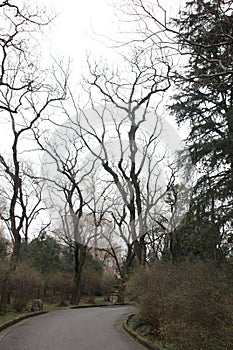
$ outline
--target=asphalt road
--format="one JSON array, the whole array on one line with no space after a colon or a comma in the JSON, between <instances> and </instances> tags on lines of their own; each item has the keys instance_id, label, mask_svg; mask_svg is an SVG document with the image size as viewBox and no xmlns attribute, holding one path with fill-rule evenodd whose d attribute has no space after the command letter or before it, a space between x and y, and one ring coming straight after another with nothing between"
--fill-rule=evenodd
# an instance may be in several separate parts
<instances>
[{"instance_id":1,"label":"asphalt road","mask_svg":"<svg viewBox=\"0 0 233 350\"><path fill-rule=\"evenodd\" d=\"M146 349L136 342L122 330L119 321L132 311L131 307L120 306L116 307L107 307L85 308L57 311L27 319L5 330L0 333L0 349L3 350L144 350Z\"/></svg>"}]
</instances>

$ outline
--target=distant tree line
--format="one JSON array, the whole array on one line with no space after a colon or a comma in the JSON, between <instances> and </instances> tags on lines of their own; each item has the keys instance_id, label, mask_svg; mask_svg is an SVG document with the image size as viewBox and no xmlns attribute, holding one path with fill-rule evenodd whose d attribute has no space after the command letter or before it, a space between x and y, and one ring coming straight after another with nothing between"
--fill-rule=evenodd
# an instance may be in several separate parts
<instances>
[{"instance_id":1,"label":"distant tree line","mask_svg":"<svg viewBox=\"0 0 233 350\"><path fill-rule=\"evenodd\" d=\"M30 312L30 305L35 297L42 299L44 303L60 305L61 306L69 305L72 291L74 255L72 250L68 247L49 236L45 232L27 244L22 242L18 266L14 273L10 279L10 290L8 295L8 299L14 310L18 312L22 311L28 308ZM104 271L104 266L102 261L94 257L88 252L86 258L82 278L81 295L85 303L94 303L97 295L102 297L109 301L119 282L115 274ZM0 285L2 285L7 268L7 250L11 249L11 245L9 241L1 237L0 254L1 263L0 276Z\"/></svg>"}]
</instances>

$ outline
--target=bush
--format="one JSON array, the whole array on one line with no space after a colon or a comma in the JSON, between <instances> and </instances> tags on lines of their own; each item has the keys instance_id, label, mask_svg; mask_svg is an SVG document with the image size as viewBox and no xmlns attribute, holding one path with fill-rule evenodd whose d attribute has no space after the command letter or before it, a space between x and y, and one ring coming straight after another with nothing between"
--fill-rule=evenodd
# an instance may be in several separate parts
<instances>
[{"instance_id":1,"label":"bush","mask_svg":"<svg viewBox=\"0 0 233 350\"><path fill-rule=\"evenodd\" d=\"M111 301L111 297L113 294L116 286L118 282L116 277L114 274L104 273L101 280L101 289L102 293L104 296L104 300L107 301Z\"/></svg>"},{"instance_id":2,"label":"bush","mask_svg":"<svg viewBox=\"0 0 233 350\"><path fill-rule=\"evenodd\" d=\"M72 286L72 281L73 279L71 274L65 272L59 271L55 273L48 276L47 283L48 283L48 287L54 291L54 296L58 291L60 300L59 303L60 306L64 306L67 299L68 299L71 292Z\"/></svg>"},{"instance_id":3,"label":"bush","mask_svg":"<svg viewBox=\"0 0 233 350\"><path fill-rule=\"evenodd\" d=\"M39 272L29 266L25 264L20 264L12 275L10 279L10 283L11 297L13 297L13 306L15 311L20 312L26 308L27 304L30 299L39 298L41 289L43 284L43 279Z\"/></svg>"},{"instance_id":4,"label":"bush","mask_svg":"<svg viewBox=\"0 0 233 350\"><path fill-rule=\"evenodd\" d=\"M102 271L97 271L91 267L90 266L86 266L83 272L82 280L83 284L83 289L84 293L87 297L87 301L94 304L94 298L96 294L100 291L101 279Z\"/></svg>"},{"instance_id":5,"label":"bush","mask_svg":"<svg viewBox=\"0 0 233 350\"><path fill-rule=\"evenodd\" d=\"M165 341L177 344L177 349L214 350L230 349L233 348L233 332L232 328L233 314L233 302L232 298L233 286L232 271L227 267L221 268L217 267L212 263L184 263L174 264L157 262L152 267L139 270L130 281L127 289L131 299L137 302L140 317L152 325L155 335Z\"/></svg>"},{"instance_id":6,"label":"bush","mask_svg":"<svg viewBox=\"0 0 233 350\"><path fill-rule=\"evenodd\" d=\"M0 291L1 291L4 279L5 279L9 270L9 262L5 259L0 259Z\"/></svg>"}]
</instances>

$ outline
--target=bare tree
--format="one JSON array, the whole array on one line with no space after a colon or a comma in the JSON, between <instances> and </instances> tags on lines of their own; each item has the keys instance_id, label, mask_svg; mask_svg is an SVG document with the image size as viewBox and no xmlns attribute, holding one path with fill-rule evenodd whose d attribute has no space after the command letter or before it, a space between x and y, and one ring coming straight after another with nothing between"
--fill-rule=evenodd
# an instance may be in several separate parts
<instances>
[{"instance_id":1,"label":"bare tree","mask_svg":"<svg viewBox=\"0 0 233 350\"><path fill-rule=\"evenodd\" d=\"M5 130L9 132L9 137L11 141L11 149L4 153L0 152L0 170L11 187L8 197L8 213L5 219L12 235L13 239L13 251L9 270L3 284L1 295L1 299L0 312L5 314L7 305L8 283L10 273L16 269L25 222L29 223L32 218L28 212L32 213L31 209L28 208L28 192L25 192L23 178L23 158L22 153L26 147L24 141L31 147L30 138L32 135L31 131L33 127L40 119L44 113L58 101L65 97L65 91L67 75L63 75L60 80L54 77L54 72L39 66L36 55L36 47L39 43L33 39L40 31L41 27L49 23L50 19L45 14L45 12L33 9L29 6L18 5L14 4L10 1L1 1L0 6L0 14L2 26L0 37L0 58L1 62L0 77L0 108L2 121L5 125ZM36 206L33 213L36 213Z\"/></svg>"},{"instance_id":2,"label":"bare tree","mask_svg":"<svg viewBox=\"0 0 233 350\"><path fill-rule=\"evenodd\" d=\"M121 283L119 286L118 301L121 303L125 301L125 284L129 278L130 272L131 267L135 257L135 252L133 248L133 242L130 236L130 230L129 223L126 218L127 214L124 202L121 209L119 202L117 203L113 200L111 209L112 223L113 221L112 228L110 231L104 233L104 237L108 244L106 251L115 261L118 273L120 277ZM120 255L119 252L119 247L120 249Z\"/></svg>"},{"instance_id":3,"label":"bare tree","mask_svg":"<svg viewBox=\"0 0 233 350\"><path fill-rule=\"evenodd\" d=\"M48 182L47 192L49 195L54 211L58 212L58 216L56 221L61 222L61 228L55 231L61 239L73 249L74 253L74 273L73 288L71 300L71 304L79 304L81 295L81 282L86 253L89 243L96 237L96 233L93 228L93 222L89 220L89 209L92 198L92 194L87 185L88 179L94 170L96 161L91 163L87 160L84 160L85 155L83 149L83 145L79 138L70 130L69 123L58 128L56 134L50 138L44 133L40 134L40 131L35 129L35 137L42 151L47 155L43 157L43 179ZM48 135L51 132L47 130Z\"/></svg>"},{"instance_id":4,"label":"bare tree","mask_svg":"<svg viewBox=\"0 0 233 350\"><path fill-rule=\"evenodd\" d=\"M89 242L89 248L92 254L103 262L106 269L119 276L123 286L128 276L128 271L131 265L132 260L135 255L133 251L133 244L130 238L130 234L128 225L125 220L126 213L124 209L120 219L120 206L122 203L122 199L117 190L113 181L104 174L101 174L103 171L100 165L99 167L95 167L88 177L86 183L90 196L90 200L87 204L88 212L87 216L92 228L88 231L93 233ZM124 302L123 287L119 289L120 291L118 301ZM127 255L124 266L123 265L123 256Z\"/></svg>"},{"instance_id":5,"label":"bare tree","mask_svg":"<svg viewBox=\"0 0 233 350\"><path fill-rule=\"evenodd\" d=\"M86 182L86 186L89 192L90 196L90 202L87 204L88 208L89 214L91 218L94 231L94 236L91 245L92 251L94 256L98 258L99 244L99 240L101 241L102 238L103 228L111 226L111 223L109 219L109 212L111 204L110 198L112 194L112 188L113 182L105 178L103 179L100 175L98 167L95 167L88 177Z\"/></svg>"},{"instance_id":6,"label":"bare tree","mask_svg":"<svg viewBox=\"0 0 233 350\"><path fill-rule=\"evenodd\" d=\"M42 200L42 190L44 186L44 182L35 180L35 175L33 175L32 164L28 165L26 164L26 160L20 159L21 166L20 168L21 172L20 176L22 184L21 188L22 192L22 204L24 208L24 218L22 223L21 232L21 239L22 237L27 244L29 237L29 232L35 220L39 218L40 214L46 209L46 207ZM14 236L12 232L12 223L9 215L10 211L11 200L14 184L11 177L6 173L3 170L0 174L1 182L2 184L0 188L1 190L1 199L4 204L4 210L1 211L0 218L3 222L7 228L9 233L14 241ZM15 209L16 216L20 216L20 203L17 201ZM10 158L9 163L10 165Z\"/></svg>"},{"instance_id":7,"label":"bare tree","mask_svg":"<svg viewBox=\"0 0 233 350\"><path fill-rule=\"evenodd\" d=\"M158 182L158 162L165 162L166 152L159 150L159 138L163 129L162 124L156 112L156 107L163 95L170 87L170 64L162 59L158 52L151 51L149 56L144 56L143 52L134 49L131 57L124 57L125 72L113 71L106 66L89 62L90 79L86 79L91 103L99 128L93 125L93 122L85 111L80 111L79 131L83 141L91 154L100 161L104 170L113 181L121 196L129 215L130 231L136 255L140 264L146 264L146 252L145 237L147 233L146 218L149 207L144 205L144 190L150 191L152 186L157 187L156 193L157 197L152 207L162 193L159 189L162 184ZM93 97L96 92L100 93L104 107L96 108ZM156 96L151 115L149 113L152 99ZM153 153L153 164L148 160ZM117 149L117 153L114 154L113 148ZM145 171L147 171L149 166L149 176Z\"/></svg>"}]
</instances>

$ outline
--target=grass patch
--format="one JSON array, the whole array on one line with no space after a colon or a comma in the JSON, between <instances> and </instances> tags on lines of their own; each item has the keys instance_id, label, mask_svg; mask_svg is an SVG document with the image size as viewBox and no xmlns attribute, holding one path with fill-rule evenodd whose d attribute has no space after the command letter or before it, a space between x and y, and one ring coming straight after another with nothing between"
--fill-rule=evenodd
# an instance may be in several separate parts
<instances>
[{"instance_id":1,"label":"grass patch","mask_svg":"<svg viewBox=\"0 0 233 350\"><path fill-rule=\"evenodd\" d=\"M35 316L41 312L28 312L30 311L17 312L17 313L11 310L9 310L9 312L5 315L1 315L0 318L0 328L4 328L4 325L8 325L7 324L11 325L11 321L13 325L15 320L15 322L17 322L17 320L21 320L32 316ZM43 312L49 312L64 309L69 309L69 306L64 307L60 307L55 305L49 304L44 304L43 308Z\"/></svg>"},{"instance_id":2,"label":"grass patch","mask_svg":"<svg viewBox=\"0 0 233 350\"><path fill-rule=\"evenodd\" d=\"M29 312L25 312L19 313L10 312L5 315L0 316L0 326L4 325L4 324L16 319L20 318L29 314Z\"/></svg>"}]
</instances>

